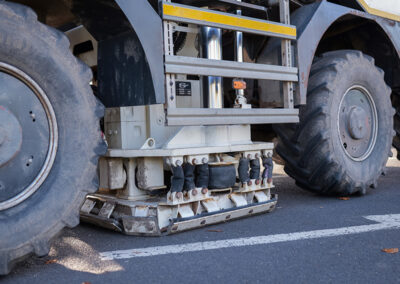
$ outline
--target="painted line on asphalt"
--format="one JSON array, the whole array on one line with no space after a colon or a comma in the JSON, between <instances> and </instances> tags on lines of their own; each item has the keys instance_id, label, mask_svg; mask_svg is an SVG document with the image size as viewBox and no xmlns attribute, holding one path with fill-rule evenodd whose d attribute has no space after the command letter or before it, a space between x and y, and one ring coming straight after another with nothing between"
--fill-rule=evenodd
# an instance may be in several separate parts
<instances>
[{"instance_id":1,"label":"painted line on asphalt","mask_svg":"<svg viewBox=\"0 0 400 284\"><path fill-rule=\"evenodd\" d=\"M263 245L284 242L341 236L364 233L382 230L395 229L400 229L400 214L391 214L389 215L381 215L365 216L366 219L377 222L377 224L355 226L332 229L320 230L282 234L271 235L243 238L230 239L213 241L189 243L185 244L161 246L123 250L104 252L100 253L101 260L129 259L131 258L146 257L162 255L211 250L226 248L242 247L246 246Z\"/></svg>"}]
</instances>

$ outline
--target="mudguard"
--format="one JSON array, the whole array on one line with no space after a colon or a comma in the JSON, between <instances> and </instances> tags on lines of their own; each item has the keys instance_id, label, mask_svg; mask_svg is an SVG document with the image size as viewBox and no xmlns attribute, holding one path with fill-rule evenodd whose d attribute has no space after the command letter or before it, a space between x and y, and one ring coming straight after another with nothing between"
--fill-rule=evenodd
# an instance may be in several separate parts
<instances>
[{"instance_id":1,"label":"mudguard","mask_svg":"<svg viewBox=\"0 0 400 284\"><path fill-rule=\"evenodd\" d=\"M322 1L310 5L306 5L297 10L292 16L292 24L296 26L298 31L297 50L300 83L299 81L297 102L301 104L306 104L306 98L308 82L311 67L316 51L321 40L328 28L340 18L349 15L374 21L381 27L391 41L399 56L400 56L400 37L398 33L400 29L400 23L373 15L357 10L331 3L326 1Z\"/></svg>"},{"instance_id":2,"label":"mudguard","mask_svg":"<svg viewBox=\"0 0 400 284\"><path fill-rule=\"evenodd\" d=\"M165 102L164 80L163 47L163 27L161 18L147 0L116 0L116 2L126 16L138 37L143 47L150 70L155 93L156 101L157 104L161 104Z\"/></svg>"}]
</instances>

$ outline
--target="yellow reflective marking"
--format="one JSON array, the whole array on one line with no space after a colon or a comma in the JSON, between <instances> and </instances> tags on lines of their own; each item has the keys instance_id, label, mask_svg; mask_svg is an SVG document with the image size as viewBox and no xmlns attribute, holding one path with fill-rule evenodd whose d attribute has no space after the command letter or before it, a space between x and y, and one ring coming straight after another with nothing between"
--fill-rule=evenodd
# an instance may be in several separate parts
<instances>
[{"instance_id":1,"label":"yellow reflective marking","mask_svg":"<svg viewBox=\"0 0 400 284\"><path fill-rule=\"evenodd\" d=\"M400 21L400 16L387 12L370 7L364 0L358 0L358 1L365 10L369 13L373 15L379 16L385 18L392 19L390 20Z\"/></svg>"},{"instance_id":2,"label":"yellow reflective marking","mask_svg":"<svg viewBox=\"0 0 400 284\"><path fill-rule=\"evenodd\" d=\"M238 18L233 16L225 15L220 14L211 12L192 9L184 7L176 6L168 4L163 4L163 11L165 15L208 22L213 23L228 25L233 27L237 27L272 33L285 35L289 36L296 37L296 28L273 24L274 23L267 23L244 18Z\"/></svg>"}]
</instances>

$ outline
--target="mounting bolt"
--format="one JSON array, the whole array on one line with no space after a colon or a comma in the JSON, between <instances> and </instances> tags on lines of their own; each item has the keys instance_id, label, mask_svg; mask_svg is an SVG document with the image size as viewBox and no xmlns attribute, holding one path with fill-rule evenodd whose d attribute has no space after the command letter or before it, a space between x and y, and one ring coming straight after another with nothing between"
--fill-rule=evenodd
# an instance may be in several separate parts
<instances>
[{"instance_id":1,"label":"mounting bolt","mask_svg":"<svg viewBox=\"0 0 400 284\"><path fill-rule=\"evenodd\" d=\"M252 184L252 181L248 181L247 184L249 186L253 185Z\"/></svg>"},{"instance_id":2,"label":"mounting bolt","mask_svg":"<svg viewBox=\"0 0 400 284\"><path fill-rule=\"evenodd\" d=\"M198 164L198 160L195 158L193 159L192 160L192 164L194 165Z\"/></svg>"},{"instance_id":3,"label":"mounting bolt","mask_svg":"<svg viewBox=\"0 0 400 284\"><path fill-rule=\"evenodd\" d=\"M176 192L176 197L177 199L181 199L183 196L182 192Z\"/></svg>"},{"instance_id":4,"label":"mounting bolt","mask_svg":"<svg viewBox=\"0 0 400 284\"><path fill-rule=\"evenodd\" d=\"M207 194L208 193L208 189L207 188L203 188L201 192L203 193L201 194Z\"/></svg>"},{"instance_id":5,"label":"mounting bolt","mask_svg":"<svg viewBox=\"0 0 400 284\"><path fill-rule=\"evenodd\" d=\"M207 158L203 158L202 161L203 165L204 164L208 163L208 159Z\"/></svg>"},{"instance_id":6,"label":"mounting bolt","mask_svg":"<svg viewBox=\"0 0 400 284\"><path fill-rule=\"evenodd\" d=\"M182 166L183 162L180 160L176 160L175 165L179 167Z\"/></svg>"},{"instance_id":7,"label":"mounting bolt","mask_svg":"<svg viewBox=\"0 0 400 284\"><path fill-rule=\"evenodd\" d=\"M33 162L33 159L31 158L29 158L26 163L26 166L30 166Z\"/></svg>"},{"instance_id":8,"label":"mounting bolt","mask_svg":"<svg viewBox=\"0 0 400 284\"><path fill-rule=\"evenodd\" d=\"M256 179L255 182L256 185L259 185L260 184L260 180L258 179Z\"/></svg>"},{"instance_id":9,"label":"mounting bolt","mask_svg":"<svg viewBox=\"0 0 400 284\"><path fill-rule=\"evenodd\" d=\"M196 191L198 190L194 189L192 191L192 195L195 196L196 196L198 192Z\"/></svg>"}]
</instances>

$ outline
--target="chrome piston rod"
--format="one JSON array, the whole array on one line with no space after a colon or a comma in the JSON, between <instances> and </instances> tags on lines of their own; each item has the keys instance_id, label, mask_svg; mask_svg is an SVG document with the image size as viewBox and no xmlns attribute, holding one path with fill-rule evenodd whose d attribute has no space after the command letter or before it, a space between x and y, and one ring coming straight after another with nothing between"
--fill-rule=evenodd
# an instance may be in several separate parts
<instances>
[{"instance_id":1,"label":"chrome piston rod","mask_svg":"<svg viewBox=\"0 0 400 284\"><path fill-rule=\"evenodd\" d=\"M221 29L209 27L201 27L201 54L203 58L218 60L222 60L222 33ZM203 88L204 106L210 108L223 108L223 98L222 77L208 76L203 76Z\"/></svg>"},{"instance_id":2,"label":"chrome piston rod","mask_svg":"<svg viewBox=\"0 0 400 284\"><path fill-rule=\"evenodd\" d=\"M236 31L235 36L235 57L237 62L243 62L243 32ZM244 95L245 95L244 89L238 89L237 91L236 89L236 94L235 107L247 108L251 108L251 105L248 105L246 99ZM236 11L237 16L238 15L242 15L242 11L239 7ZM236 1L241 2L241 0ZM239 79L241 78L236 78Z\"/></svg>"},{"instance_id":3,"label":"chrome piston rod","mask_svg":"<svg viewBox=\"0 0 400 284\"><path fill-rule=\"evenodd\" d=\"M235 55L237 62L243 62L243 33L237 31L235 34ZM244 96L244 90L236 90L237 97L238 96ZM240 8L238 8L236 12L238 16L239 15L242 15L242 12ZM241 2L241 0L237 0L240 2Z\"/></svg>"}]
</instances>

